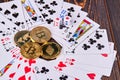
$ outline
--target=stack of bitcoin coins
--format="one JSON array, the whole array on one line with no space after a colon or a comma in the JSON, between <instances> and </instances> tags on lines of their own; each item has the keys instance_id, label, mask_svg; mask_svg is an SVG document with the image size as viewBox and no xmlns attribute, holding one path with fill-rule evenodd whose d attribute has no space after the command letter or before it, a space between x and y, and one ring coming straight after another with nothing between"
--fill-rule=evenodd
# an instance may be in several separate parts
<instances>
[{"instance_id":1,"label":"stack of bitcoin coins","mask_svg":"<svg viewBox=\"0 0 120 80\"><path fill-rule=\"evenodd\" d=\"M39 27L34 28L30 31L25 31L27 30L21 31L19 32L15 35L14 40L17 46L21 47L20 48L21 55L28 59L34 59L39 57L43 57L41 58L48 60L52 60L58 57L61 51L61 47L58 43L54 42L50 42L49 40L51 39L51 34L50 30L45 27L41 26L37 26Z\"/></svg>"}]
</instances>

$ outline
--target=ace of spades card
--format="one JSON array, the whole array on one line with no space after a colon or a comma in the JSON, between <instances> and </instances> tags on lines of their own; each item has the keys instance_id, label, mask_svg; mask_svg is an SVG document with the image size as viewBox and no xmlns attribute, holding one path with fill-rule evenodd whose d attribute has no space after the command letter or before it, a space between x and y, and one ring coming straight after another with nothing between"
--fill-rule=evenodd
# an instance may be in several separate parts
<instances>
[{"instance_id":1,"label":"ace of spades card","mask_svg":"<svg viewBox=\"0 0 120 80\"><path fill-rule=\"evenodd\" d=\"M26 22L24 18L23 12L22 9L21 2L19 0L15 0L13 1L2 3L0 3L0 13L1 13L12 22L18 26L19 26L19 30L24 30L28 29Z\"/></svg>"}]
</instances>

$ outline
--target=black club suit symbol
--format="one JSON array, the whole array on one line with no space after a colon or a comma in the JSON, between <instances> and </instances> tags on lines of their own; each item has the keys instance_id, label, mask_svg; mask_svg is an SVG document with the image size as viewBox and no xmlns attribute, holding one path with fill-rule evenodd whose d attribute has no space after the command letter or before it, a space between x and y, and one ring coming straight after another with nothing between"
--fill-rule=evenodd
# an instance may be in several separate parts
<instances>
[{"instance_id":1,"label":"black club suit symbol","mask_svg":"<svg viewBox=\"0 0 120 80\"><path fill-rule=\"evenodd\" d=\"M85 44L83 44L82 48L85 50L89 49L91 47L89 45Z\"/></svg>"},{"instance_id":2,"label":"black club suit symbol","mask_svg":"<svg viewBox=\"0 0 120 80\"><path fill-rule=\"evenodd\" d=\"M42 0L38 1L39 4L43 4L46 3Z\"/></svg>"},{"instance_id":3,"label":"black club suit symbol","mask_svg":"<svg viewBox=\"0 0 120 80\"><path fill-rule=\"evenodd\" d=\"M105 47L104 46L104 45L99 44L98 43L96 47L100 50Z\"/></svg>"},{"instance_id":4,"label":"black club suit symbol","mask_svg":"<svg viewBox=\"0 0 120 80\"><path fill-rule=\"evenodd\" d=\"M69 10L67 11L74 12L75 11L73 7L71 7L67 9Z\"/></svg>"},{"instance_id":5,"label":"black club suit symbol","mask_svg":"<svg viewBox=\"0 0 120 80\"><path fill-rule=\"evenodd\" d=\"M45 18L49 15L45 13L44 13L41 15Z\"/></svg>"},{"instance_id":6,"label":"black club suit symbol","mask_svg":"<svg viewBox=\"0 0 120 80\"><path fill-rule=\"evenodd\" d=\"M71 38L67 41L71 42L76 41L72 38ZM71 33L70 32L70 34L71 34Z\"/></svg>"},{"instance_id":7,"label":"black club suit symbol","mask_svg":"<svg viewBox=\"0 0 120 80\"><path fill-rule=\"evenodd\" d=\"M49 73L49 69L45 68L47 67L42 67L41 73L45 73L45 75L48 71Z\"/></svg>"},{"instance_id":8,"label":"black club suit symbol","mask_svg":"<svg viewBox=\"0 0 120 80\"><path fill-rule=\"evenodd\" d=\"M50 3L52 6L59 5L55 2L57 1L52 1L54 2Z\"/></svg>"},{"instance_id":9,"label":"black club suit symbol","mask_svg":"<svg viewBox=\"0 0 120 80\"><path fill-rule=\"evenodd\" d=\"M55 11L53 9L48 11L50 14L51 15L52 15L57 12Z\"/></svg>"},{"instance_id":10,"label":"black club suit symbol","mask_svg":"<svg viewBox=\"0 0 120 80\"><path fill-rule=\"evenodd\" d=\"M95 35L96 39L99 39L103 36L97 32L96 33Z\"/></svg>"},{"instance_id":11,"label":"black club suit symbol","mask_svg":"<svg viewBox=\"0 0 120 80\"><path fill-rule=\"evenodd\" d=\"M50 9L49 5L46 5L42 7L45 9Z\"/></svg>"},{"instance_id":12,"label":"black club suit symbol","mask_svg":"<svg viewBox=\"0 0 120 80\"><path fill-rule=\"evenodd\" d=\"M58 79L63 80L67 80L68 76L67 75L63 75Z\"/></svg>"},{"instance_id":13,"label":"black club suit symbol","mask_svg":"<svg viewBox=\"0 0 120 80\"><path fill-rule=\"evenodd\" d=\"M50 24L54 21L50 18L51 19L46 19L47 23Z\"/></svg>"},{"instance_id":14,"label":"black club suit symbol","mask_svg":"<svg viewBox=\"0 0 120 80\"><path fill-rule=\"evenodd\" d=\"M96 42L96 40L94 40L90 38L88 42L91 44L97 43Z\"/></svg>"}]
</instances>

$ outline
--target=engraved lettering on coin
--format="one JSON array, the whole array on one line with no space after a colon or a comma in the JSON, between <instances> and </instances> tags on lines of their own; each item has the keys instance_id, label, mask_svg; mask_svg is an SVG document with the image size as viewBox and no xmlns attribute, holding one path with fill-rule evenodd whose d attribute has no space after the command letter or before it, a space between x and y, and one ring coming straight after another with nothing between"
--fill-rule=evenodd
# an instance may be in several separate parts
<instances>
[{"instance_id":1,"label":"engraved lettering on coin","mask_svg":"<svg viewBox=\"0 0 120 80\"><path fill-rule=\"evenodd\" d=\"M39 31L41 32L37 32L36 35L38 38L44 38L45 37L46 39L45 32L43 31Z\"/></svg>"}]
</instances>

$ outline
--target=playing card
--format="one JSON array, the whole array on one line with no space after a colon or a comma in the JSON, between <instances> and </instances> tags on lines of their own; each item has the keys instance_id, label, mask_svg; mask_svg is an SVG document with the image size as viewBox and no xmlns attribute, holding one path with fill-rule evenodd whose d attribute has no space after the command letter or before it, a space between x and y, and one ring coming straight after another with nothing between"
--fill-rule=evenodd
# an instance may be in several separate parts
<instances>
[{"instance_id":1,"label":"playing card","mask_svg":"<svg viewBox=\"0 0 120 80\"><path fill-rule=\"evenodd\" d=\"M35 77L33 69L31 68L31 64L30 66L27 62L22 62L20 67L19 70L17 70L16 74L13 78L13 80L36 80L36 77Z\"/></svg>"},{"instance_id":2,"label":"playing card","mask_svg":"<svg viewBox=\"0 0 120 80\"><path fill-rule=\"evenodd\" d=\"M23 7L24 10L23 10L26 21L29 27L30 28L37 25L44 23L44 20L42 15L39 10L35 4L34 0L21 0Z\"/></svg>"},{"instance_id":3,"label":"playing card","mask_svg":"<svg viewBox=\"0 0 120 80\"><path fill-rule=\"evenodd\" d=\"M68 80L80 80L77 78L75 78L71 76L67 75L63 73L58 72L54 70L53 70L50 68L48 67L47 69L47 65L43 66L41 65L36 65L34 68L35 74L37 79L35 80L42 80L40 79L47 80L59 80L63 79Z\"/></svg>"},{"instance_id":4,"label":"playing card","mask_svg":"<svg viewBox=\"0 0 120 80\"><path fill-rule=\"evenodd\" d=\"M86 17L87 18L83 18L80 22L81 22L78 26L78 24L73 26L76 26L72 28L71 27L70 31L68 31L66 35L61 36L62 38L57 39L57 37L56 39L54 35L53 34L54 39L58 41L59 42L60 42L71 49L74 49L75 48L80 44L92 33L96 30L98 29L99 25L90 19Z\"/></svg>"},{"instance_id":5,"label":"playing card","mask_svg":"<svg viewBox=\"0 0 120 80\"><path fill-rule=\"evenodd\" d=\"M51 27L52 28L54 24L54 19L57 17L59 17L59 14L61 10L62 6L63 0L48 0L50 1L46 0L35 0L35 3L39 9L39 10L44 18L45 18L45 22L50 25L47 27Z\"/></svg>"},{"instance_id":6,"label":"playing card","mask_svg":"<svg viewBox=\"0 0 120 80\"><path fill-rule=\"evenodd\" d=\"M4 16L1 14L0 15L0 35L1 37L10 36L14 36L14 34L15 34L19 31L19 27L10 21Z\"/></svg>"},{"instance_id":7,"label":"playing card","mask_svg":"<svg viewBox=\"0 0 120 80\"><path fill-rule=\"evenodd\" d=\"M70 3L64 2L63 1L63 6L60 13L58 14L60 14L59 17L55 18L54 20L55 32L54 30L55 33L53 34L58 34L59 33L58 37L59 36L61 36L68 32L74 25L77 21L80 21L80 19L85 17L86 15L87 17L87 13L81 10L81 7Z\"/></svg>"},{"instance_id":8,"label":"playing card","mask_svg":"<svg viewBox=\"0 0 120 80\"><path fill-rule=\"evenodd\" d=\"M13 80L14 76L16 75L16 72L18 71L21 65L21 62L19 60L14 60L14 63L11 66L10 65L8 67L6 67L6 69L9 68L0 78L0 80ZM10 67L10 68L9 67Z\"/></svg>"},{"instance_id":9,"label":"playing card","mask_svg":"<svg viewBox=\"0 0 120 80\"><path fill-rule=\"evenodd\" d=\"M18 27L19 25L19 30L24 30L28 29L27 25L25 21L22 9L22 6L20 0L16 0L7 2L3 3L0 3L0 13L1 13L12 22L16 24Z\"/></svg>"},{"instance_id":10,"label":"playing card","mask_svg":"<svg viewBox=\"0 0 120 80\"><path fill-rule=\"evenodd\" d=\"M110 54L109 42L108 41L107 31L104 29L99 29L97 30L90 35L82 42L76 47L78 48L70 49L66 47L62 47L64 48L64 53L67 54L73 53L74 54L78 54L76 53L81 54L88 54L86 55L93 54L101 54L105 53Z\"/></svg>"},{"instance_id":11,"label":"playing card","mask_svg":"<svg viewBox=\"0 0 120 80\"><path fill-rule=\"evenodd\" d=\"M114 47L112 42L111 44L110 42L110 50L111 54L104 53L97 55L76 55L75 60L76 58L76 62L80 62L78 63L80 66L80 68L90 71L99 72L97 73L102 74L106 76L110 76L110 75L112 68L115 58L116 54L116 51L113 52ZM67 57L69 57L68 60L72 58L73 58L74 54L72 55L68 55ZM66 55L63 56L65 57ZM70 57L71 56L71 58Z\"/></svg>"},{"instance_id":12,"label":"playing card","mask_svg":"<svg viewBox=\"0 0 120 80\"><path fill-rule=\"evenodd\" d=\"M11 62L14 57L13 55L16 54L18 49L16 47L14 43L13 38L14 34L18 31L18 26L17 26L11 22L2 15L0 13L0 19L1 17L0 22L0 46L1 54L0 59L2 62L0 64L0 69L1 71L4 67L5 66L9 63ZM14 49L16 48L16 52L12 53L10 51ZM5 58L6 56L6 60Z\"/></svg>"},{"instance_id":13,"label":"playing card","mask_svg":"<svg viewBox=\"0 0 120 80\"><path fill-rule=\"evenodd\" d=\"M83 62L81 63L83 65L77 66L76 68L78 67L78 68L81 67L83 70L87 70L92 72L93 71L93 72L96 72L98 73L105 76L108 76L109 78L110 74L111 74L112 68L113 67L113 64L116 56L116 51L114 51L115 52L109 55L109 58L106 58L106 61L102 63L102 65L104 65L104 67L98 65L96 63L98 63L99 60L97 60L97 56L95 60L96 60L96 63L93 62L93 63L91 62L91 64L89 63L89 64L83 63ZM89 61L88 62L89 62ZM108 62L108 63L107 62ZM100 64L101 64L101 63ZM105 64L105 65L104 64Z\"/></svg>"},{"instance_id":14,"label":"playing card","mask_svg":"<svg viewBox=\"0 0 120 80\"><path fill-rule=\"evenodd\" d=\"M82 71L82 69L78 68L80 69L74 69L74 67L78 65L74 64L75 60L73 59L72 59L67 62L65 61L67 61L66 58L62 57L60 58L62 59L58 58L60 59L57 58L56 60L48 61L40 59L37 59L36 61L36 65L37 65L40 70L42 67L39 67L40 66L46 67L47 65L47 68L43 68L44 69L51 69L56 71L61 72L67 75L68 73L69 75L82 80L87 80L85 79L89 80L93 79L98 80L101 78L101 74L100 76L99 74L87 71ZM91 76L92 74L92 78ZM43 65L40 65L41 64Z\"/></svg>"},{"instance_id":15,"label":"playing card","mask_svg":"<svg viewBox=\"0 0 120 80\"><path fill-rule=\"evenodd\" d=\"M76 27L71 28L71 29L67 34L65 38L66 41L70 43L68 44L70 48L71 45L71 49L73 47L75 47L79 44L87 37L93 32L97 29L98 29L99 25L99 24L96 23L90 19L86 17L87 18L85 18L81 21L82 22L76 25L73 25Z\"/></svg>"}]
</instances>

